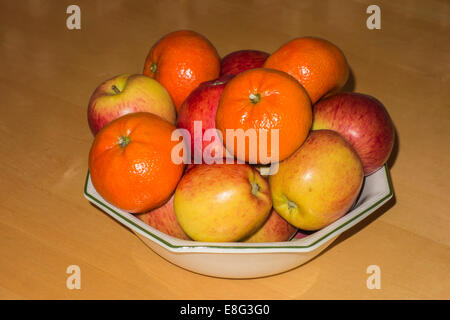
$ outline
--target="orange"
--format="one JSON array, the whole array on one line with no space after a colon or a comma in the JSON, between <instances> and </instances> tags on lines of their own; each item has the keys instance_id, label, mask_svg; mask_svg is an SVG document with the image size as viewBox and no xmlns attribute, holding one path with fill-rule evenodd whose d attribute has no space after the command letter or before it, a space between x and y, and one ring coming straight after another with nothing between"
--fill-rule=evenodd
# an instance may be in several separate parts
<instances>
[{"instance_id":1,"label":"orange","mask_svg":"<svg viewBox=\"0 0 450 320\"><path fill-rule=\"evenodd\" d=\"M172 148L179 142L171 140L172 132L176 129L174 125L153 114L144 112L138 112L123 116L107 124L96 136L89 154L89 169L92 182L96 190L106 201L123 210L134 213L147 211L159 206L169 199L183 173L184 165L172 163L171 156Z\"/></svg>"},{"instance_id":2,"label":"orange","mask_svg":"<svg viewBox=\"0 0 450 320\"><path fill-rule=\"evenodd\" d=\"M341 50L329 41L323 39L310 37L304 37L292 40L283 45L266 60L264 67L269 68L277 69L288 73L299 81L307 91L313 104L326 95L339 91L345 84L348 78L349 72L349 68L346 60Z\"/></svg>"},{"instance_id":3,"label":"orange","mask_svg":"<svg viewBox=\"0 0 450 320\"><path fill-rule=\"evenodd\" d=\"M272 147L271 130L278 129L279 138L278 145L280 161L286 158L299 148L306 138L312 123L312 112L310 100L304 88L292 77L286 73L272 69L260 68L246 71L233 78L227 85L222 94L216 116L216 126L222 133L225 146L230 148L226 130L231 129L236 130L241 129L245 132L249 129L255 129L257 139L256 152L250 148L249 138L245 144L245 160L238 153L237 139L234 137L234 150L230 150L238 159L253 163L266 163L260 157L260 147L267 148L262 153L270 157L274 156L271 152ZM267 140L267 145L262 144L264 140L260 138L262 130L266 132Z\"/></svg>"},{"instance_id":4,"label":"orange","mask_svg":"<svg viewBox=\"0 0 450 320\"><path fill-rule=\"evenodd\" d=\"M212 80L218 77L220 72L220 58L214 46L203 36L193 31L183 30L179 30L168 34L158 41L151 49L146 59L143 74L155 79L165 87L171 96L178 112L182 104L189 94L202 82Z\"/></svg>"}]
</instances>

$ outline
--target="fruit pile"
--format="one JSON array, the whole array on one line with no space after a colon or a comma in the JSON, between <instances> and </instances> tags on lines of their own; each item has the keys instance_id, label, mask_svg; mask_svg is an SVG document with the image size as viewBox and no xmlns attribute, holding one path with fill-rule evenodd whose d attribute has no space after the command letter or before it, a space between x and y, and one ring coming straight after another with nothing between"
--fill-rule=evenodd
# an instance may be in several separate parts
<instances>
[{"instance_id":1,"label":"fruit pile","mask_svg":"<svg viewBox=\"0 0 450 320\"><path fill-rule=\"evenodd\" d=\"M255 50L236 51L221 59L213 45L203 36L195 32L182 30L168 34L153 45L145 61L143 74L121 75L104 82L92 94L88 108L89 125L95 137L89 155L89 169L93 186L105 200L119 208L134 214L147 224L173 237L197 241L218 242L270 242L287 241L297 233L302 234L321 229L346 214L358 197L365 177L383 166L391 152L394 140L394 128L386 109L378 100L370 96L352 92L340 93L349 76L349 67L341 50L328 40L304 36L290 41L271 54Z\"/></svg>"}]
</instances>

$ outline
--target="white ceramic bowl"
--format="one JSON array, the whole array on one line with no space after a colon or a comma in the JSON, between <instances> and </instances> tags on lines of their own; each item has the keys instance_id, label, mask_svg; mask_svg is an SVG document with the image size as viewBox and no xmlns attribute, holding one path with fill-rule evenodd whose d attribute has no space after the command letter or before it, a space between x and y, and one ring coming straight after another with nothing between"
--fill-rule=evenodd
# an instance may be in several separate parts
<instances>
[{"instance_id":1,"label":"white ceramic bowl","mask_svg":"<svg viewBox=\"0 0 450 320\"><path fill-rule=\"evenodd\" d=\"M317 255L323 250L341 234L368 216L389 200L393 195L389 174L386 167L382 167L376 172L365 178L363 189L356 203L348 213L330 225L304 238L283 242L261 243L241 243L235 242L221 243L186 241L169 236L149 226L131 214L119 209L108 203L98 194L92 184L89 173L88 173L84 189L84 194L87 199L122 224L128 227L154 251L167 260L185 269L198 273L211 276L225 278L254 278L272 275L292 269L303 264Z\"/></svg>"}]
</instances>

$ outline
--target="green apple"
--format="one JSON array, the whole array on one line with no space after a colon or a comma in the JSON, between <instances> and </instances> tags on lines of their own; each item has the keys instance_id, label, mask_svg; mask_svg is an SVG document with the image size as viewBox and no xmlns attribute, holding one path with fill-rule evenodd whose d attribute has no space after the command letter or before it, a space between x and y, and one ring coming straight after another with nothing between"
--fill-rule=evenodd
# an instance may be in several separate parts
<instances>
[{"instance_id":1,"label":"green apple","mask_svg":"<svg viewBox=\"0 0 450 320\"><path fill-rule=\"evenodd\" d=\"M328 130L312 131L303 145L292 155L287 159L281 162L277 173L269 177L273 206L280 215L295 227L305 230L318 230L328 225L347 213L359 194L362 186L364 175L362 163L352 146L338 133Z\"/></svg>"},{"instance_id":2,"label":"green apple","mask_svg":"<svg viewBox=\"0 0 450 320\"><path fill-rule=\"evenodd\" d=\"M268 182L253 168L246 164L200 164L187 171L178 184L174 198L174 208L177 219L182 228L190 238L197 241L212 242L230 242L239 241L253 233L263 224L270 212L272 205Z\"/></svg>"},{"instance_id":3,"label":"green apple","mask_svg":"<svg viewBox=\"0 0 450 320\"><path fill-rule=\"evenodd\" d=\"M143 75L138 74L132 75L126 74L122 74L106 81L96 88L90 99L88 107L88 121L91 130L95 136L99 130L109 122L126 114L136 112L147 112L155 114L175 125L176 117L176 111L169 94L165 88L155 80Z\"/></svg>"}]
</instances>

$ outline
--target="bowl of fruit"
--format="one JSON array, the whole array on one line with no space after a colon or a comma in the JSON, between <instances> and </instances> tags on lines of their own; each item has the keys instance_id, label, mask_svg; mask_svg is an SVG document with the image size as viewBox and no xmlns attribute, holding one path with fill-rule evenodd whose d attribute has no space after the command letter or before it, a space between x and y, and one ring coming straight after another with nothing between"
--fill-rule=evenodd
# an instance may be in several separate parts
<instances>
[{"instance_id":1,"label":"bowl of fruit","mask_svg":"<svg viewBox=\"0 0 450 320\"><path fill-rule=\"evenodd\" d=\"M307 37L293 39L271 54L255 50L244 50L232 53L220 59L211 42L196 32L183 30L170 33L154 44L145 61L143 74L117 76L101 84L92 94L88 108L88 119L94 138L89 155L89 168L84 187L85 198L131 230L158 255L185 269L209 276L228 278L256 278L281 273L300 266L320 253L340 235L375 211L394 195L386 162L392 150L395 136L393 124L385 107L378 99L365 94L339 91L347 81L349 70L344 55L334 44L322 39Z\"/></svg>"}]
</instances>

